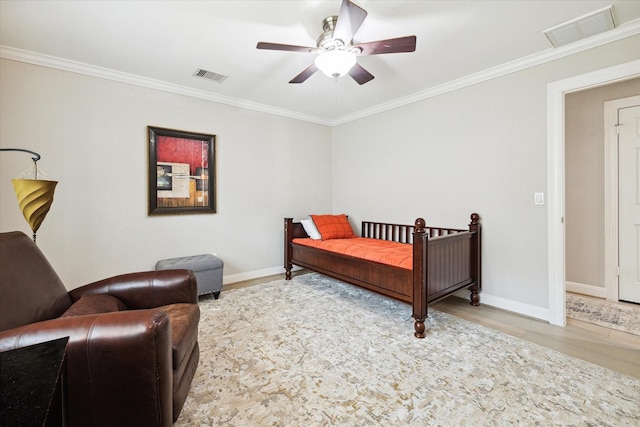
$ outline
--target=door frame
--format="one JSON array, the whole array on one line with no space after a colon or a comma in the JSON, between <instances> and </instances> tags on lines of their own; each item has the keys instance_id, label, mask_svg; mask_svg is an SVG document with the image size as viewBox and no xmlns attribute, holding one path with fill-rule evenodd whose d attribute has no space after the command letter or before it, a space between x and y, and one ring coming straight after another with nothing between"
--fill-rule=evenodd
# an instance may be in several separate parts
<instances>
[{"instance_id":1,"label":"door frame","mask_svg":"<svg viewBox=\"0 0 640 427\"><path fill-rule=\"evenodd\" d=\"M640 95L604 102L604 119L605 139L604 156L605 162L604 169L605 191L604 195L605 207L605 283L606 299L612 301L619 301L619 277L618 273L619 257L619 225L618 182L619 178L618 161L618 136L616 128L618 121L618 110L624 108L640 105Z\"/></svg>"},{"instance_id":2,"label":"door frame","mask_svg":"<svg viewBox=\"0 0 640 427\"><path fill-rule=\"evenodd\" d=\"M547 214L548 230L548 269L549 323L562 326L566 325L565 294L565 230L564 223L565 207L564 160L565 146L564 99L566 94L586 89L618 82L640 76L640 59L551 83L547 87L547 180L548 206Z\"/></svg>"}]
</instances>

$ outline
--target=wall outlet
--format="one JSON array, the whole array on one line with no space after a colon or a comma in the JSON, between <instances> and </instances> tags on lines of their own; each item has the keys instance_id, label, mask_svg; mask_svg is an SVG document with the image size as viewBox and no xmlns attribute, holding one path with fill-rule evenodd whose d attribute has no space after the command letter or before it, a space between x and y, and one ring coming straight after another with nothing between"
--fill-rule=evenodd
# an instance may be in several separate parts
<instances>
[{"instance_id":1,"label":"wall outlet","mask_svg":"<svg viewBox=\"0 0 640 427\"><path fill-rule=\"evenodd\" d=\"M535 193L534 194L534 204L537 206L541 206L545 204L544 199L544 193L542 192L537 192Z\"/></svg>"}]
</instances>

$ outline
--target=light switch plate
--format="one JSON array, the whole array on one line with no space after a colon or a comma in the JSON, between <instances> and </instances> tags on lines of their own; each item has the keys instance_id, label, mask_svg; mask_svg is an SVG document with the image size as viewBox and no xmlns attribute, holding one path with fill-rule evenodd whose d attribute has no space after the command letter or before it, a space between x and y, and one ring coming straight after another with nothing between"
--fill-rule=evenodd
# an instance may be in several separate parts
<instances>
[{"instance_id":1,"label":"light switch plate","mask_svg":"<svg viewBox=\"0 0 640 427\"><path fill-rule=\"evenodd\" d=\"M534 194L534 204L537 206L541 206L545 204L544 199L544 193L542 192L537 192L535 193Z\"/></svg>"}]
</instances>

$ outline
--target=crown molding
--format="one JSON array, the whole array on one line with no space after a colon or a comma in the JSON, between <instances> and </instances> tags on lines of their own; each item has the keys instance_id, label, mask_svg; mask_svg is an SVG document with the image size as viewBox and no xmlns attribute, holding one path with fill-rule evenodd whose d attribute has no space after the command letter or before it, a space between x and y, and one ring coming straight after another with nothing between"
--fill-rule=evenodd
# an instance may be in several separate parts
<instances>
[{"instance_id":1,"label":"crown molding","mask_svg":"<svg viewBox=\"0 0 640 427\"><path fill-rule=\"evenodd\" d=\"M558 48L554 48L464 77L405 97L398 98L334 120L330 120L240 99L217 94L105 68L6 46L0 46L0 58L71 72L177 94L237 107L332 127L431 98L549 62L625 38L640 34L640 20L635 20L613 30Z\"/></svg>"},{"instance_id":2,"label":"crown molding","mask_svg":"<svg viewBox=\"0 0 640 427\"><path fill-rule=\"evenodd\" d=\"M253 102L178 85L158 80L79 62L5 46L0 46L0 58L76 73L138 86L196 98L232 106L314 123L328 126L332 125L330 121L317 117Z\"/></svg>"},{"instance_id":3,"label":"crown molding","mask_svg":"<svg viewBox=\"0 0 640 427\"><path fill-rule=\"evenodd\" d=\"M640 20L635 20L625 25L604 33L567 45L558 48L554 48L510 62L455 80L446 83L405 97L395 99L389 102L383 103L350 115L344 116L331 122L332 127L338 125L363 118L447 93L471 86L559 59L587 50L632 36L640 34Z\"/></svg>"}]
</instances>

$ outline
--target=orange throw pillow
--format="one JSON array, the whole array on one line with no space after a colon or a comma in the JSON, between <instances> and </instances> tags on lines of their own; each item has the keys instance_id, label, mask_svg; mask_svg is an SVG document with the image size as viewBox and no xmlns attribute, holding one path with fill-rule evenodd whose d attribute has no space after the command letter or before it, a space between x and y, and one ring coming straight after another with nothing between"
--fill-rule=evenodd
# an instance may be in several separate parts
<instances>
[{"instance_id":1,"label":"orange throw pillow","mask_svg":"<svg viewBox=\"0 0 640 427\"><path fill-rule=\"evenodd\" d=\"M323 240L337 239L352 238L356 237L351 227L345 214L338 215L310 215L313 221L321 235Z\"/></svg>"}]
</instances>

